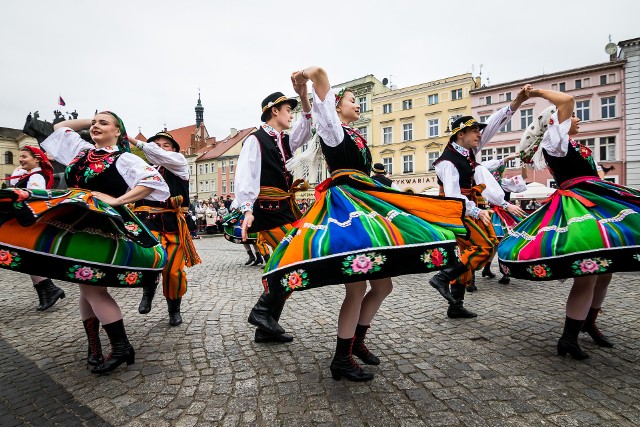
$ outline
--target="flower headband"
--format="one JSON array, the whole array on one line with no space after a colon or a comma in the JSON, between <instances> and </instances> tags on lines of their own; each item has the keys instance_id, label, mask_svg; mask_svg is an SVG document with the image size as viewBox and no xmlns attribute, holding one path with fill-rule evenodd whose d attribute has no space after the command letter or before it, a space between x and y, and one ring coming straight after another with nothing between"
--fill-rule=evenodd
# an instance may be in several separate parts
<instances>
[{"instance_id":1,"label":"flower headband","mask_svg":"<svg viewBox=\"0 0 640 427\"><path fill-rule=\"evenodd\" d=\"M335 95L335 106L337 107L340 101L343 97L348 88L341 88Z\"/></svg>"}]
</instances>

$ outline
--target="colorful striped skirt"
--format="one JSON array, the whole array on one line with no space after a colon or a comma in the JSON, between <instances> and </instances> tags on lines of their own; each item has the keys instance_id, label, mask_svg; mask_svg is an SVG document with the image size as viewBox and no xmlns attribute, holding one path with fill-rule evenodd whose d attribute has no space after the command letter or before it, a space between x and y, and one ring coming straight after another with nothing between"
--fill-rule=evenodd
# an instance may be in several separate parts
<instances>
[{"instance_id":1,"label":"colorful striped skirt","mask_svg":"<svg viewBox=\"0 0 640 427\"><path fill-rule=\"evenodd\" d=\"M517 224L524 219L515 215L514 215L505 209L500 206L491 206L491 209L493 212L491 219L494 230L497 238L500 239L507 235L509 230L514 228Z\"/></svg>"},{"instance_id":2,"label":"colorful striped skirt","mask_svg":"<svg viewBox=\"0 0 640 427\"><path fill-rule=\"evenodd\" d=\"M500 268L504 274L529 280L552 280L625 271L640 271L640 192L636 190L592 177L582 177L568 181L548 199L544 205L511 230L498 246Z\"/></svg>"},{"instance_id":3,"label":"colorful striped skirt","mask_svg":"<svg viewBox=\"0 0 640 427\"><path fill-rule=\"evenodd\" d=\"M459 262L456 236L467 236L467 231L462 220L465 208L462 200L403 193L385 186L356 171L339 170L333 173L331 183L327 188L322 184L316 188L316 201L276 248L266 266L262 281L266 291L281 295L296 290L303 290L321 286L433 271L449 267Z\"/></svg>"},{"instance_id":4,"label":"colorful striped skirt","mask_svg":"<svg viewBox=\"0 0 640 427\"><path fill-rule=\"evenodd\" d=\"M222 218L222 222L225 239L233 243L244 244L242 243L255 244L258 237L258 233L249 233L246 241L242 242L242 228L243 214L239 210L235 210Z\"/></svg>"},{"instance_id":5,"label":"colorful striped skirt","mask_svg":"<svg viewBox=\"0 0 640 427\"><path fill-rule=\"evenodd\" d=\"M0 189L0 267L20 272L89 285L119 287L140 287L157 283L159 276L166 261L166 252L139 219L127 207L112 207L94 198L90 191L81 189L49 190Z\"/></svg>"}]
</instances>

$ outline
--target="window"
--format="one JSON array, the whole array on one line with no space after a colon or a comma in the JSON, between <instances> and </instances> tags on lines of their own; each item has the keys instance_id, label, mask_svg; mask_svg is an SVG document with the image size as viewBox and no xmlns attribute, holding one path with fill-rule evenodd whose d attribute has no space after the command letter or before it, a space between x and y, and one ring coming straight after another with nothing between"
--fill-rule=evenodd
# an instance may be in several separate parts
<instances>
[{"instance_id":1,"label":"window","mask_svg":"<svg viewBox=\"0 0 640 427\"><path fill-rule=\"evenodd\" d=\"M411 109L412 107L412 100L410 99L408 100L404 100L403 103L403 110Z\"/></svg>"},{"instance_id":2,"label":"window","mask_svg":"<svg viewBox=\"0 0 640 427\"><path fill-rule=\"evenodd\" d=\"M431 137L438 137L439 135L439 119L435 118L437 119L432 119L428 120L428 136Z\"/></svg>"},{"instance_id":3,"label":"window","mask_svg":"<svg viewBox=\"0 0 640 427\"><path fill-rule=\"evenodd\" d=\"M581 89L582 87L582 80L580 79L576 79L575 82L575 89Z\"/></svg>"},{"instance_id":4,"label":"window","mask_svg":"<svg viewBox=\"0 0 640 427\"><path fill-rule=\"evenodd\" d=\"M481 162L483 162L488 161L493 159L493 149L489 148L490 149L482 149L481 152Z\"/></svg>"},{"instance_id":5,"label":"window","mask_svg":"<svg viewBox=\"0 0 640 427\"><path fill-rule=\"evenodd\" d=\"M590 102L591 101L588 100L584 101L580 101L576 102L576 116L582 121L586 121L590 120Z\"/></svg>"},{"instance_id":6,"label":"window","mask_svg":"<svg viewBox=\"0 0 640 427\"><path fill-rule=\"evenodd\" d=\"M383 114L388 114L392 112L392 108L391 103L387 104L384 104L383 107Z\"/></svg>"},{"instance_id":7,"label":"window","mask_svg":"<svg viewBox=\"0 0 640 427\"><path fill-rule=\"evenodd\" d=\"M359 97L358 101L359 103L360 108L360 112L364 112L368 110L367 105L367 100L366 96L362 96L364 97Z\"/></svg>"},{"instance_id":8,"label":"window","mask_svg":"<svg viewBox=\"0 0 640 427\"><path fill-rule=\"evenodd\" d=\"M387 172L387 174L392 175L393 173L393 159L389 157L390 158L382 158L382 162Z\"/></svg>"},{"instance_id":9,"label":"window","mask_svg":"<svg viewBox=\"0 0 640 427\"><path fill-rule=\"evenodd\" d=\"M488 115L483 115L485 116L480 116L479 119L479 123L486 123L489 117Z\"/></svg>"},{"instance_id":10,"label":"window","mask_svg":"<svg viewBox=\"0 0 640 427\"><path fill-rule=\"evenodd\" d=\"M368 140L368 137L367 126L363 126L365 127L359 127L358 130L362 135L365 140Z\"/></svg>"},{"instance_id":11,"label":"window","mask_svg":"<svg viewBox=\"0 0 640 427\"><path fill-rule=\"evenodd\" d=\"M317 166L316 181L317 183L321 183L323 180L323 172L324 168L322 163L319 163Z\"/></svg>"},{"instance_id":12,"label":"window","mask_svg":"<svg viewBox=\"0 0 640 427\"><path fill-rule=\"evenodd\" d=\"M226 163L227 162L223 161L221 163L221 170L223 174L226 173ZM226 191L223 191L223 193L226 193Z\"/></svg>"},{"instance_id":13,"label":"window","mask_svg":"<svg viewBox=\"0 0 640 427\"><path fill-rule=\"evenodd\" d=\"M609 74L608 76L607 83L610 84L614 83L615 81L615 74Z\"/></svg>"},{"instance_id":14,"label":"window","mask_svg":"<svg viewBox=\"0 0 640 427\"><path fill-rule=\"evenodd\" d=\"M451 99L453 100L457 100L462 98L462 90L461 88L459 89L455 89L451 91Z\"/></svg>"},{"instance_id":15,"label":"window","mask_svg":"<svg viewBox=\"0 0 640 427\"><path fill-rule=\"evenodd\" d=\"M203 181L200 181L199 184L199 190L197 191L203 192L204 190L204 185Z\"/></svg>"},{"instance_id":16,"label":"window","mask_svg":"<svg viewBox=\"0 0 640 427\"><path fill-rule=\"evenodd\" d=\"M491 105L492 103L492 97L490 96L486 96L485 100L485 104L487 105Z\"/></svg>"},{"instance_id":17,"label":"window","mask_svg":"<svg viewBox=\"0 0 640 427\"><path fill-rule=\"evenodd\" d=\"M204 165L204 173L207 174L209 173L209 165L210 164L206 163Z\"/></svg>"},{"instance_id":18,"label":"window","mask_svg":"<svg viewBox=\"0 0 640 427\"><path fill-rule=\"evenodd\" d=\"M496 156L498 160L502 159L516 153L516 149L515 145L510 147L504 147L496 148ZM515 168L516 164L515 160L510 160L506 166L508 168Z\"/></svg>"},{"instance_id":19,"label":"window","mask_svg":"<svg viewBox=\"0 0 640 427\"><path fill-rule=\"evenodd\" d=\"M606 85L607 83L607 76L605 75L601 75L600 78L600 85Z\"/></svg>"},{"instance_id":20,"label":"window","mask_svg":"<svg viewBox=\"0 0 640 427\"><path fill-rule=\"evenodd\" d=\"M559 90L558 89L558 84L556 83L554 83L551 85L551 89L555 91Z\"/></svg>"},{"instance_id":21,"label":"window","mask_svg":"<svg viewBox=\"0 0 640 427\"><path fill-rule=\"evenodd\" d=\"M500 132L510 132L512 130L511 127L511 120L508 120L503 128L500 129Z\"/></svg>"},{"instance_id":22,"label":"window","mask_svg":"<svg viewBox=\"0 0 640 427\"><path fill-rule=\"evenodd\" d=\"M212 179L210 183L211 191L215 191L216 189L215 181L213 180Z\"/></svg>"},{"instance_id":23,"label":"window","mask_svg":"<svg viewBox=\"0 0 640 427\"><path fill-rule=\"evenodd\" d=\"M595 139L593 138L587 138L589 139L577 140L577 142L585 146L590 149L595 160L596 155L595 148Z\"/></svg>"},{"instance_id":24,"label":"window","mask_svg":"<svg viewBox=\"0 0 640 427\"><path fill-rule=\"evenodd\" d=\"M439 158L440 154L439 152L429 152L428 155L427 170L434 170L434 162Z\"/></svg>"},{"instance_id":25,"label":"window","mask_svg":"<svg viewBox=\"0 0 640 427\"><path fill-rule=\"evenodd\" d=\"M413 155L404 155L403 158L403 173L413 173Z\"/></svg>"},{"instance_id":26,"label":"window","mask_svg":"<svg viewBox=\"0 0 640 427\"><path fill-rule=\"evenodd\" d=\"M230 173L234 173L234 161L235 160L231 159L229 161L229 171ZM230 191L233 192L233 190Z\"/></svg>"},{"instance_id":27,"label":"window","mask_svg":"<svg viewBox=\"0 0 640 427\"><path fill-rule=\"evenodd\" d=\"M616 156L615 155L615 149L616 151L615 142L615 137L600 137L599 140L599 161L614 161Z\"/></svg>"},{"instance_id":28,"label":"window","mask_svg":"<svg viewBox=\"0 0 640 427\"><path fill-rule=\"evenodd\" d=\"M192 175L193 175L193 165L189 165L189 174ZM6 156L6 154L4 155ZM6 161L6 157L5 158Z\"/></svg>"},{"instance_id":29,"label":"window","mask_svg":"<svg viewBox=\"0 0 640 427\"><path fill-rule=\"evenodd\" d=\"M613 118L615 117L615 96L611 97L609 97L601 98L601 101L602 119Z\"/></svg>"},{"instance_id":30,"label":"window","mask_svg":"<svg viewBox=\"0 0 640 427\"><path fill-rule=\"evenodd\" d=\"M403 124L403 141L409 141L413 140L413 126L412 122L407 124Z\"/></svg>"},{"instance_id":31,"label":"window","mask_svg":"<svg viewBox=\"0 0 640 427\"><path fill-rule=\"evenodd\" d=\"M523 130L525 129L532 123L533 119L533 109L526 109L520 111L521 125L521 129Z\"/></svg>"},{"instance_id":32,"label":"window","mask_svg":"<svg viewBox=\"0 0 640 427\"><path fill-rule=\"evenodd\" d=\"M203 165L201 164L199 165L198 166L198 170L199 174L203 174Z\"/></svg>"},{"instance_id":33,"label":"window","mask_svg":"<svg viewBox=\"0 0 640 427\"><path fill-rule=\"evenodd\" d=\"M234 193L234 181L232 180L230 180L230 193Z\"/></svg>"},{"instance_id":34,"label":"window","mask_svg":"<svg viewBox=\"0 0 640 427\"><path fill-rule=\"evenodd\" d=\"M590 78L584 78L583 81L583 87L590 87Z\"/></svg>"},{"instance_id":35,"label":"window","mask_svg":"<svg viewBox=\"0 0 640 427\"><path fill-rule=\"evenodd\" d=\"M209 191L209 181L206 181L204 182L205 186L205 191Z\"/></svg>"},{"instance_id":36,"label":"window","mask_svg":"<svg viewBox=\"0 0 640 427\"><path fill-rule=\"evenodd\" d=\"M506 92L505 95L505 101L510 101L512 100L512 96L511 92Z\"/></svg>"},{"instance_id":37,"label":"window","mask_svg":"<svg viewBox=\"0 0 640 427\"><path fill-rule=\"evenodd\" d=\"M383 130L383 144L391 144L392 142L392 127L384 127Z\"/></svg>"},{"instance_id":38,"label":"window","mask_svg":"<svg viewBox=\"0 0 640 427\"><path fill-rule=\"evenodd\" d=\"M212 173L215 172L216 165L215 161L213 162L211 162L211 171Z\"/></svg>"},{"instance_id":39,"label":"window","mask_svg":"<svg viewBox=\"0 0 640 427\"><path fill-rule=\"evenodd\" d=\"M5 154L4 163L7 164L13 164L13 152L9 151L6 151Z\"/></svg>"},{"instance_id":40,"label":"window","mask_svg":"<svg viewBox=\"0 0 640 427\"><path fill-rule=\"evenodd\" d=\"M428 95L428 105L433 105L438 104L438 94L431 94L433 95Z\"/></svg>"},{"instance_id":41,"label":"window","mask_svg":"<svg viewBox=\"0 0 640 427\"><path fill-rule=\"evenodd\" d=\"M559 86L559 91L564 92L566 91L566 83L564 82L560 82L558 88Z\"/></svg>"},{"instance_id":42,"label":"window","mask_svg":"<svg viewBox=\"0 0 640 427\"><path fill-rule=\"evenodd\" d=\"M222 193L226 193L227 191L226 180L223 180L222 183Z\"/></svg>"}]
</instances>

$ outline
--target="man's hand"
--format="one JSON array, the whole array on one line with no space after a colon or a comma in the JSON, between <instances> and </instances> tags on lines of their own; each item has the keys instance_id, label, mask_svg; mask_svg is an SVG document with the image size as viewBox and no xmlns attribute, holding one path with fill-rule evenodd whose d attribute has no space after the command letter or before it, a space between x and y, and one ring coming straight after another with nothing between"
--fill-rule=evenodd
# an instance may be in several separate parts
<instances>
[{"instance_id":1,"label":"man's hand","mask_svg":"<svg viewBox=\"0 0 640 427\"><path fill-rule=\"evenodd\" d=\"M506 210L512 214L513 214L520 217L525 217L528 215L520 207L512 204L508 204L506 208Z\"/></svg>"},{"instance_id":2,"label":"man's hand","mask_svg":"<svg viewBox=\"0 0 640 427\"><path fill-rule=\"evenodd\" d=\"M488 210L481 210L478 215L478 219L480 219L485 225L490 226L491 224L491 214L492 212Z\"/></svg>"},{"instance_id":3,"label":"man's hand","mask_svg":"<svg viewBox=\"0 0 640 427\"><path fill-rule=\"evenodd\" d=\"M248 233L247 231L250 226L251 228L252 222L253 224L254 217L251 211L245 211L241 231L242 229L242 241L244 242L246 241L248 237Z\"/></svg>"},{"instance_id":4,"label":"man's hand","mask_svg":"<svg viewBox=\"0 0 640 427\"><path fill-rule=\"evenodd\" d=\"M294 90L299 94L298 90L296 88L299 86L304 86L306 89L306 83L310 80L306 77L302 75L302 71L296 71L291 74L291 80L294 87Z\"/></svg>"}]
</instances>

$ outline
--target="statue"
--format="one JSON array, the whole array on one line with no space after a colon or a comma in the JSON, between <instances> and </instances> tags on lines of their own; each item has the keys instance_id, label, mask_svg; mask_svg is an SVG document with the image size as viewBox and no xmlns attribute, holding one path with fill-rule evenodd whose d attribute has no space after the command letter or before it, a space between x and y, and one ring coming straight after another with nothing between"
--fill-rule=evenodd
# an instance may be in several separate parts
<instances>
[{"instance_id":1,"label":"statue","mask_svg":"<svg viewBox=\"0 0 640 427\"><path fill-rule=\"evenodd\" d=\"M66 120L62 112L58 110L54 110L54 114L55 118L54 117L53 123L54 125L65 120Z\"/></svg>"}]
</instances>

